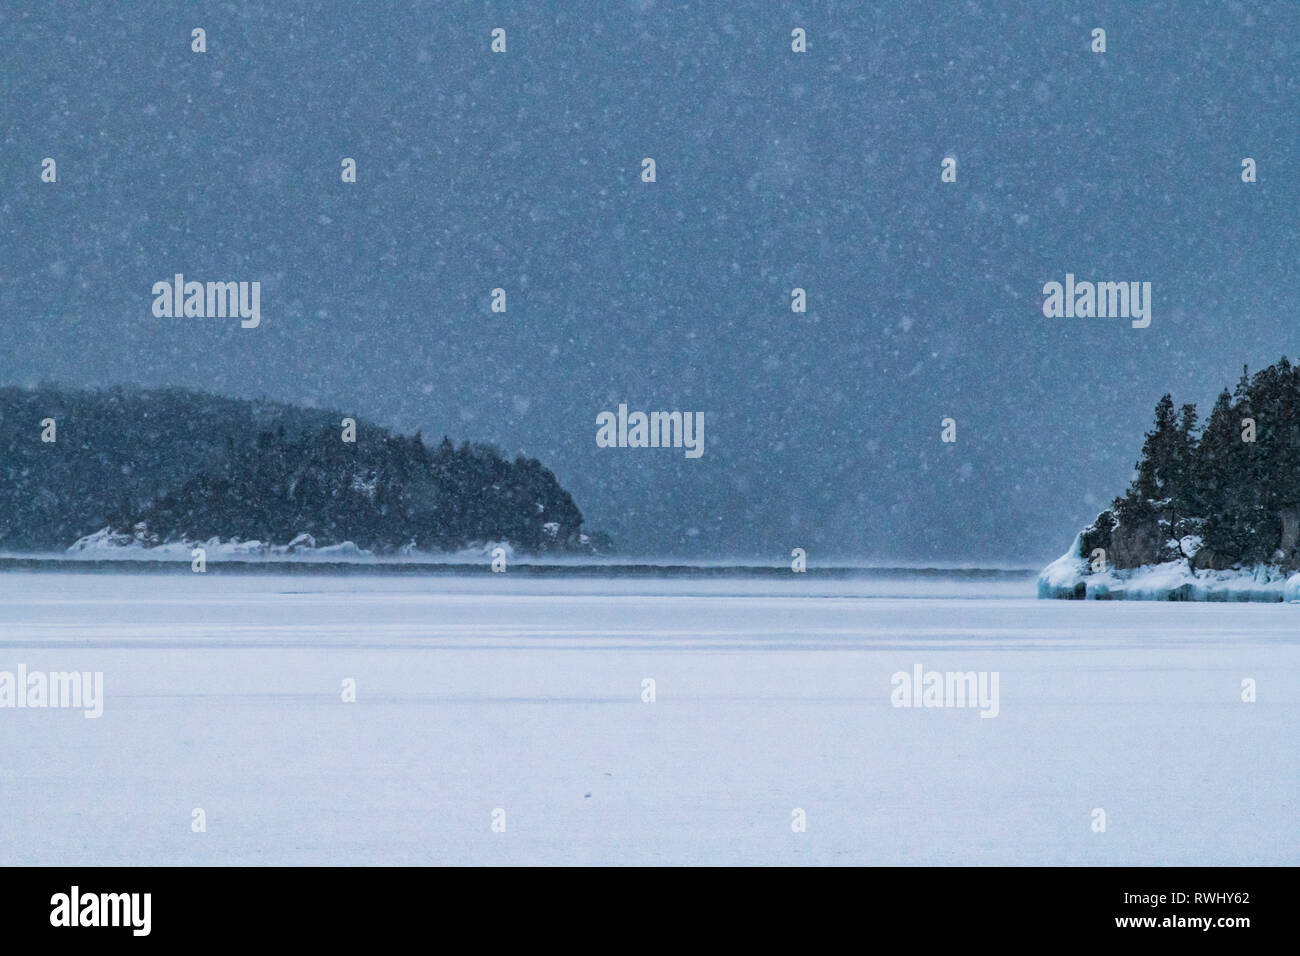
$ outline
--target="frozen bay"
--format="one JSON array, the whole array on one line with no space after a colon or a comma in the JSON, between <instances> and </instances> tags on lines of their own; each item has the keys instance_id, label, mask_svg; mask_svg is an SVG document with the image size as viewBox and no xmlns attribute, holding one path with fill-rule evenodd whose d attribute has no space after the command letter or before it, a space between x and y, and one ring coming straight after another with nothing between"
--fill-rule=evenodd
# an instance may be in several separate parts
<instances>
[{"instance_id":1,"label":"frozen bay","mask_svg":"<svg viewBox=\"0 0 1300 956\"><path fill-rule=\"evenodd\" d=\"M1279 864L1300 862L1300 606L1035 601L1033 577L788 576L680 578L499 575L233 574L214 566L206 573L0 572L0 670L103 672L103 716L86 720L78 710L0 708L0 864L505 864L524 863ZM924 670L999 673L1000 705L994 720L973 709L892 707L892 674ZM343 681L355 680L357 703L341 701ZM1244 679L1255 681L1258 700L1242 702ZM207 832L192 831L194 809L203 808ZM505 832L492 832L493 810L504 810ZM1094 810L1105 810L1106 832L1093 832ZM806 816L806 833L791 830L796 808Z\"/></svg>"}]
</instances>

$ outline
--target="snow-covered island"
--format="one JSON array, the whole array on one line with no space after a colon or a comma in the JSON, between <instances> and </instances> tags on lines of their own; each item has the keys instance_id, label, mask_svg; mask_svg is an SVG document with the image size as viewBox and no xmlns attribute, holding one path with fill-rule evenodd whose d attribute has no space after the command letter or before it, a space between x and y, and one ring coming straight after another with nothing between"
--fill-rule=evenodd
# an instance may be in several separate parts
<instances>
[{"instance_id":1,"label":"snow-covered island","mask_svg":"<svg viewBox=\"0 0 1300 956\"><path fill-rule=\"evenodd\" d=\"M1234 392L1222 391L1204 428L1198 427L1195 405L1183 405L1177 414L1169 394L1157 403L1154 428L1147 434L1131 488L1077 535L1067 552L1044 569L1037 581L1038 598L1054 599L1300 602L1300 368L1283 359L1251 377L1245 370Z\"/></svg>"},{"instance_id":2,"label":"snow-covered island","mask_svg":"<svg viewBox=\"0 0 1300 956\"><path fill-rule=\"evenodd\" d=\"M337 412L229 398L181 389L70 390L45 385L35 389L0 388L0 448L5 450L5 468L0 471L0 551L58 553L81 559L138 558L187 561L199 546L210 558L351 561L504 555L590 555L611 550L607 536L584 531L582 513L554 474L535 458L506 456L492 446L445 438L436 444Z\"/></svg>"}]
</instances>

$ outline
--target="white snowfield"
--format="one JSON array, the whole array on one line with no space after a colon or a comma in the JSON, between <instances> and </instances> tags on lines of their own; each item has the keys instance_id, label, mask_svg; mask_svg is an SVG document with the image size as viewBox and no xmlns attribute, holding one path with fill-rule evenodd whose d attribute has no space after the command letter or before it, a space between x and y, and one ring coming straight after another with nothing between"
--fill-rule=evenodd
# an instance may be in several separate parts
<instances>
[{"instance_id":1,"label":"white snowfield","mask_svg":"<svg viewBox=\"0 0 1300 956\"><path fill-rule=\"evenodd\" d=\"M529 577L514 571L479 576L233 574L211 564L207 573L0 573L0 672L103 672L103 716L87 720L78 710L0 708L0 864L1300 864L1300 632L1293 607L1264 604L1038 602L1032 578L1006 583L789 578L680 580ZM997 717L967 707L893 707L894 679L915 670L999 674ZM356 703L343 702L344 681L355 680ZM202 809L207 832L194 832L195 809Z\"/></svg>"},{"instance_id":2,"label":"white snowfield","mask_svg":"<svg viewBox=\"0 0 1300 956\"><path fill-rule=\"evenodd\" d=\"M1276 567L1264 565L1238 570L1192 570L1187 559L1133 569L1090 572L1087 560L1081 554L1081 535L1076 535L1070 550L1045 568L1038 578L1038 597L1048 599L1263 602L1300 602L1300 573L1290 574Z\"/></svg>"}]
</instances>

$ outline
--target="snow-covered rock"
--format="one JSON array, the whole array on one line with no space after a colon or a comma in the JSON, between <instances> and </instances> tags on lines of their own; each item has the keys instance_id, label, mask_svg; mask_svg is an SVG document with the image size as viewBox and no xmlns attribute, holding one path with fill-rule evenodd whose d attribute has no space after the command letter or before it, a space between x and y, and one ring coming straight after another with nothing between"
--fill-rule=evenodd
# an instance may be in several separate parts
<instances>
[{"instance_id":1,"label":"snow-covered rock","mask_svg":"<svg viewBox=\"0 0 1300 956\"><path fill-rule=\"evenodd\" d=\"M66 549L66 553L71 554L89 553L93 555L103 552L126 547L134 544L133 536L124 533L112 531L108 526L98 531L82 537Z\"/></svg>"},{"instance_id":2,"label":"snow-covered rock","mask_svg":"<svg viewBox=\"0 0 1300 956\"><path fill-rule=\"evenodd\" d=\"M361 548L351 541L347 541L337 544L316 548L310 552L314 557L341 558L363 558L373 556L372 552Z\"/></svg>"},{"instance_id":3,"label":"snow-covered rock","mask_svg":"<svg viewBox=\"0 0 1300 956\"><path fill-rule=\"evenodd\" d=\"M1198 601L1239 601L1264 602L1300 601L1300 574L1290 575L1277 566L1265 565L1229 570L1193 570L1188 560L1184 559L1132 569L1092 572L1089 562L1080 554L1082 540L1077 535L1070 551L1047 566L1038 578L1038 597L1048 599Z\"/></svg>"},{"instance_id":4,"label":"snow-covered rock","mask_svg":"<svg viewBox=\"0 0 1300 956\"><path fill-rule=\"evenodd\" d=\"M1084 579L1088 571L1088 562L1081 555L1082 533L1076 535L1069 551L1048 565L1039 576L1037 583L1038 597L1042 599L1062 598L1069 599L1080 599L1085 596L1086 588Z\"/></svg>"},{"instance_id":5,"label":"snow-covered rock","mask_svg":"<svg viewBox=\"0 0 1300 956\"><path fill-rule=\"evenodd\" d=\"M301 533L282 546L255 540L211 538L205 541L185 540L161 543L143 527L138 527L132 535L105 528L80 539L65 551L68 555L87 560L120 559L125 560L192 561L194 548L203 548L207 562L218 562L222 560L343 561L368 562L378 560L374 552L360 547L352 541L320 546L311 534ZM400 560L442 563L478 563L493 560L497 548L502 549L507 559L514 560L518 551L508 540L476 542L456 552L429 552L418 550L412 542L398 550L396 556Z\"/></svg>"},{"instance_id":6,"label":"snow-covered rock","mask_svg":"<svg viewBox=\"0 0 1300 956\"><path fill-rule=\"evenodd\" d=\"M475 542L466 548L454 553L455 558L471 560L486 559L494 558L493 552L498 548L502 549L506 558L512 560L515 556L515 550L509 541L489 541L482 543Z\"/></svg>"},{"instance_id":7,"label":"snow-covered rock","mask_svg":"<svg viewBox=\"0 0 1300 956\"><path fill-rule=\"evenodd\" d=\"M264 559L323 560L369 560L374 554L350 541L318 548L313 535L298 534L287 545L274 545L256 540L243 541L237 538L224 541L216 537L203 541L186 540L160 543L142 527L138 527L133 535L118 533L106 528L80 539L67 549L66 554L86 559L126 559L191 561L195 548L203 549L207 561Z\"/></svg>"}]
</instances>

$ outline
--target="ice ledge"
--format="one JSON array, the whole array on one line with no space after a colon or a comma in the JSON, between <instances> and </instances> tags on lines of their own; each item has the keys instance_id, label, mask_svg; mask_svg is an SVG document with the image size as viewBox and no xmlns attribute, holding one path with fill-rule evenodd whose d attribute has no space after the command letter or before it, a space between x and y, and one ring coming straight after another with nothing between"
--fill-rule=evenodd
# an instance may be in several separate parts
<instances>
[{"instance_id":1,"label":"ice ledge","mask_svg":"<svg viewBox=\"0 0 1300 956\"><path fill-rule=\"evenodd\" d=\"M1278 567L1265 565L1222 571L1192 570L1185 559L1132 569L1091 572L1088 561L1080 554L1081 536L1077 535L1070 550L1044 569L1037 581L1038 598L1044 599L1131 600L1242 602L1300 602L1300 573L1290 574Z\"/></svg>"}]
</instances>

